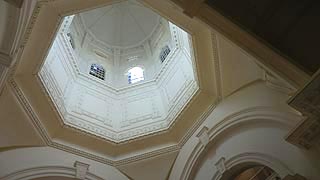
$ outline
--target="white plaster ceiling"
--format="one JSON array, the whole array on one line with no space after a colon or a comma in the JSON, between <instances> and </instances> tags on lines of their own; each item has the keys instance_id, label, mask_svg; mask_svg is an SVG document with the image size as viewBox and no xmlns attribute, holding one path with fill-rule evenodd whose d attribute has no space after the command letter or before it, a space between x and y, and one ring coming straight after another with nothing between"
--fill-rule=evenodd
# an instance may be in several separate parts
<instances>
[{"instance_id":1,"label":"white plaster ceiling","mask_svg":"<svg viewBox=\"0 0 320 180\"><path fill-rule=\"evenodd\" d=\"M196 56L194 60L197 70L194 72L205 72L199 74L197 78L201 85L198 92L190 102L177 117L170 129L134 140L125 143L115 144L110 141L105 140L68 126L62 125L61 117L56 107L61 105L49 99L48 94L39 80L39 76L34 75L35 69L39 68L39 64L43 63L53 39L52 38L60 24L59 20L64 12L78 12L87 9L89 9L115 2L110 0L97 0L93 1L81 0L58 0L54 1L48 1L41 3L37 9L40 12L31 18L32 26L25 37L26 41L23 47L21 57L17 61L18 65L10 77L10 83L7 83L13 90L14 97L10 98L19 102L19 107L25 111L29 119L25 121L31 122L38 130L37 132L45 144L51 147L76 154L102 163L119 166L140 159L144 159L161 155L168 152L177 151L190 136L193 132L192 131L197 125L196 120L201 118L211 105L218 100L215 77L214 65L212 49L212 32L207 27L195 20L182 15L182 12L176 9L170 10L166 1L143 1L163 14L169 13L168 18L180 25L193 35L194 40L199 42L194 49ZM60 93L56 98L63 99ZM9 116L16 117L16 113ZM62 83L65 81L60 81L56 83ZM68 68L71 66L62 66ZM58 94L62 91L56 91ZM85 117L89 114L83 114Z\"/></svg>"},{"instance_id":2,"label":"white plaster ceiling","mask_svg":"<svg viewBox=\"0 0 320 180\"><path fill-rule=\"evenodd\" d=\"M65 50L73 51L70 47L65 45L67 41L63 32L58 34L47 57L44 65L39 73L39 77L50 96L56 105L58 111L61 115L63 122L67 125L116 143L121 143L168 129L173 123L177 116L196 93L199 89L192 61L190 50L184 50L183 52L181 47L190 47L187 33L173 24L171 24L171 34L177 34L172 41L177 42L166 59L165 63L158 65L162 68L156 80L145 80L132 86L125 88L117 89L111 84L105 84L104 80L95 81L97 79L88 73L76 74L77 69L70 71L68 67L76 68L76 61L72 60L78 58L73 53L67 54ZM122 75L123 79L127 82L127 77ZM156 56L154 62L156 62L158 56ZM117 81L122 80L118 76ZM148 66L144 66L146 71ZM56 91L61 93L59 96ZM58 53L63 56L57 56Z\"/></svg>"},{"instance_id":3,"label":"white plaster ceiling","mask_svg":"<svg viewBox=\"0 0 320 180\"><path fill-rule=\"evenodd\" d=\"M135 46L141 43L150 37L159 22L160 17L155 13L151 10L147 8L135 1L129 0L107 6L93 10L80 13L80 16L89 33L90 33L94 36L99 40L105 43L110 46L119 47L130 47Z\"/></svg>"}]
</instances>

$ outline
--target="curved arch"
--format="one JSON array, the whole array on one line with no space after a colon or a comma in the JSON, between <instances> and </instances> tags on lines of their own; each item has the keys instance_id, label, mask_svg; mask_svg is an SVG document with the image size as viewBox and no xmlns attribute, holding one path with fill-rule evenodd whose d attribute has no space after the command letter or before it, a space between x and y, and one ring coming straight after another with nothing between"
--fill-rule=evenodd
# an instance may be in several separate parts
<instances>
[{"instance_id":1,"label":"curved arch","mask_svg":"<svg viewBox=\"0 0 320 180\"><path fill-rule=\"evenodd\" d=\"M144 72L146 70L145 66L142 64L134 64L132 65L131 65L123 71L125 73L123 73L125 76L128 75L128 71L133 68L137 67L142 69Z\"/></svg>"},{"instance_id":2,"label":"curved arch","mask_svg":"<svg viewBox=\"0 0 320 180\"><path fill-rule=\"evenodd\" d=\"M212 127L208 128L209 144L215 142L220 136L222 134L232 129L241 125L270 123L277 124L281 127L292 128L296 122L298 122L301 118L300 116L292 112L286 112L280 111L274 108L262 106L259 107L247 108L229 115L224 118L218 123ZM188 159L180 177L182 179L189 179L193 176L194 166L204 154L206 151L206 147L202 145L200 141L199 141L188 158Z\"/></svg>"},{"instance_id":3,"label":"curved arch","mask_svg":"<svg viewBox=\"0 0 320 180\"><path fill-rule=\"evenodd\" d=\"M301 117L295 113L289 112L280 111L274 108L262 106L256 106L258 107L249 108L233 113L229 115L224 118L218 123L213 127L210 129L213 131L217 130L217 131L221 132L226 130L232 126L234 126L238 124L248 123L250 121L254 121L261 122L261 120L268 120L268 122L271 122L286 126L286 127L291 128L301 119Z\"/></svg>"},{"instance_id":4,"label":"curved arch","mask_svg":"<svg viewBox=\"0 0 320 180\"><path fill-rule=\"evenodd\" d=\"M75 169L73 168L61 166L47 166L43 167L38 167L27 169L22 170L8 175L2 178L2 180L31 180L36 178L49 177L51 176L60 177L75 178ZM104 179L93 174L88 172L86 179L91 180L102 180Z\"/></svg>"},{"instance_id":5,"label":"curved arch","mask_svg":"<svg viewBox=\"0 0 320 180\"><path fill-rule=\"evenodd\" d=\"M125 175L113 166L102 163L95 161L90 160L74 154L64 151L59 150L55 148L45 146L43 147L37 147L23 148L2 152L0 155L0 179L2 180L5 176L7 178L3 180L10 180L16 179L22 175L25 177L34 176L38 174L41 176L45 176L52 175L56 176L58 175L75 177L77 167L76 162L81 162L89 165L89 169L86 173L87 177L92 180L101 180L105 178L112 179L126 179Z\"/></svg>"},{"instance_id":6,"label":"curved arch","mask_svg":"<svg viewBox=\"0 0 320 180\"><path fill-rule=\"evenodd\" d=\"M246 166L255 165L261 165L269 167L271 169L277 173L282 178L289 174L293 174L293 173L287 166L277 159L271 156L262 153L248 152L250 153L246 153L238 154L225 161L225 168L228 170L226 171L231 170L242 165L248 165ZM213 175L212 180L219 180L222 176L222 174L218 171ZM234 172L230 172L228 173L232 173Z\"/></svg>"},{"instance_id":7,"label":"curved arch","mask_svg":"<svg viewBox=\"0 0 320 180\"><path fill-rule=\"evenodd\" d=\"M133 84L141 81L145 79L144 74L144 68L143 68L139 66L135 66L128 69L126 74L128 78L128 82L129 84Z\"/></svg>"}]
</instances>

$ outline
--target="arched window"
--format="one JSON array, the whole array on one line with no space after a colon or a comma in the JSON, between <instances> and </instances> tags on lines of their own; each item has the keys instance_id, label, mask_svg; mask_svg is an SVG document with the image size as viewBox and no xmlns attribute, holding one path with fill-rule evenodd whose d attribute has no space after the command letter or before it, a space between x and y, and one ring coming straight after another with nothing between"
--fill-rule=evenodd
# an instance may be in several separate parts
<instances>
[{"instance_id":1,"label":"arched window","mask_svg":"<svg viewBox=\"0 0 320 180\"><path fill-rule=\"evenodd\" d=\"M131 84L136 83L140 81L144 80L144 72L143 72L144 70L142 68L138 67L134 67L128 70L128 83Z\"/></svg>"},{"instance_id":2,"label":"arched window","mask_svg":"<svg viewBox=\"0 0 320 180\"><path fill-rule=\"evenodd\" d=\"M90 70L89 74L90 74L100 79L104 80L105 78L105 70L101 65L97 64L92 64L90 68Z\"/></svg>"},{"instance_id":3,"label":"arched window","mask_svg":"<svg viewBox=\"0 0 320 180\"><path fill-rule=\"evenodd\" d=\"M168 45L164 46L166 47L163 47L160 53L160 59L161 63L163 63L169 54L171 50L170 49Z\"/></svg>"}]
</instances>

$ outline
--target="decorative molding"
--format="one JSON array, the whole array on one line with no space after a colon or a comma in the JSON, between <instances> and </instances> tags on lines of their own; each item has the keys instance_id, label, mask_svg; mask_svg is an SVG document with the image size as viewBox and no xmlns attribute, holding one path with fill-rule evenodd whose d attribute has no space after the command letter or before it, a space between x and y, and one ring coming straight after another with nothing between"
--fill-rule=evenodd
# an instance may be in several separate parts
<instances>
[{"instance_id":1,"label":"decorative molding","mask_svg":"<svg viewBox=\"0 0 320 180\"><path fill-rule=\"evenodd\" d=\"M25 97L13 79L11 79L10 84L10 86L15 94L19 101L23 103L22 105L40 134L40 137L42 137L47 145L54 148L62 150L66 152L67 152L100 162L105 164L117 166L128 164L137 161L169 153L174 152L179 150L181 146L177 145L174 145L159 149L148 152L122 159L118 160L112 160L106 157L99 156L91 153L74 148L70 146L67 146L61 143L56 142L50 138L49 134L46 130L42 125L40 121ZM87 134L89 133L83 131L82 133ZM155 135L157 134L152 134L149 136ZM165 132L161 132L159 133L163 133ZM140 138L144 138L146 137L142 137Z\"/></svg>"},{"instance_id":2,"label":"decorative molding","mask_svg":"<svg viewBox=\"0 0 320 180\"><path fill-rule=\"evenodd\" d=\"M225 164L225 168L229 170L235 167L244 163L255 163L266 166L270 168L276 172L282 178L288 175L294 174L293 173L293 171L278 159L274 157L265 154L254 152L248 152L246 153L238 154L230 158L224 162ZM216 175L212 176L217 178L215 178L211 179L213 180L217 180L222 176ZM217 174L220 174L218 170Z\"/></svg>"},{"instance_id":3,"label":"decorative molding","mask_svg":"<svg viewBox=\"0 0 320 180\"><path fill-rule=\"evenodd\" d=\"M220 63L219 64L220 61L218 53L218 49L216 35L214 32L211 32L212 43L213 47L212 52L213 50L213 57L212 61L214 62L215 68L216 82L217 92L218 96L214 103L211 104L196 121L186 134L183 136L184 137L180 140L179 145L181 148L196 131L201 125L208 116L212 113L215 108L220 102L222 98L222 90L221 81L218 80L221 80Z\"/></svg>"},{"instance_id":4,"label":"decorative molding","mask_svg":"<svg viewBox=\"0 0 320 180\"><path fill-rule=\"evenodd\" d=\"M217 101L221 101L223 96L222 95L222 78L221 73L220 58L218 50L218 45L217 34L213 32L211 32L212 44L213 62L215 70L215 75L216 87L217 97Z\"/></svg>"},{"instance_id":5,"label":"decorative molding","mask_svg":"<svg viewBox=\"0 0 320 180\"><path fill-rule=\"evenodd\" d=\"M38 167L27 169L26 169L9 174L3 177L1 177L1 180L30 180L38 178L53 176L74 178L75 176L76 171L75 169L70 167L56 166L46 166L44 167ZM93 174L89 172L86 175L86 180L104 180L104 179Z\"/></svg>"},{"instance_id":6,"label":"decorative molding","mask_svg":"<svg viewBox=\"0 0 320 180\"><path fill-rule=\"evenodd\" d=\"M41 0L39 2L38 0L33 10L31 17L29 21L26 29L24 33L22 42L21 43L21 47L24 48L26 44L29 39L33 28L36 22L38 16L40 12L42 6L46 4L49 1Z\"/></svg>"},{"instance_id":7,"label":"decorative molding","mask_svg":"<svg viewBox=\"0 0 320 180\"><path fill-rule=\"evenodd\" d=\"M260 66L264 71L264 75L263 78L266 83L267 86L278 91L289 95L293 95L297 90L297 89L291 86L287 83L286 83L282 80L281 80L273 75L273 73L272 73L265 68L266 67Z\"/></svg>"},{"instance_id":8,"label":"decorative molding","mask_svg":"<svg viewBox=\"0 0 320 180\"><path fill-rule=\"evenodd\" d=\"M222 175L227 169L225 163L225 158L223 157L219 159L215 164L216 169L217 169L219 174Z\"/></svg>"},{"instance_id":9,"label":"decorative molding","mask_svg":"<svg viewBox=\"0 0 320 180\"><path fill-rule=\"evenodd\" d=\"M42 139L46 144L50 144L51 140L48 133L47 132L43 126L41 122L38 118L30 104L17 84L14 80L13 77L9 77L9 84L13 91L15 96L19 102L20 102L24 109L27 114L32 121L33 125L38 131L39 134Z\"/></svg>"},{"instance_id":10,"label":"decorative molding","mask_svg":"<svg viewBox=\"0 0 320 180\"><path fill-rule=\"evenodd\" d=\"M177 145L173 145L163 148L144 153L126 158L118 160L112 160L108 158L92 154L85 151L80 150L54 141L50 138L48 133L42 125L40 121L25 97L13 79L10 80L10 86L15 94L19 101L24 103L22 105L34 124L37 128L42 137L48 146L68 152L74 154L81 156L103 163L110 165L118 166L153 157L177 151L183 146L186 141L193 133L197 128L189 128L194 131L188 131L182 140ZM197 122L203 122L208 115L212 112L210 111L207 115L201 116ZM150 136L156 135L161 133L165 133L167 131L160 131L160 132L149 135ZM145 136L138 138L141 139L146 138ZM89 133L83 131L82 133L87 134ZM132 141L127 141L130 142Z\"/></svg>"},{"instance_id":11,"label":"decorative molding","mask_svg":"<svg viewBox=\"0 0 320 180\"><path fill-rule=\"evenodd\" d=\"M167 114L160 116L166 112L160 113L158 105L156 106L154 95L148 96L139 89L132 90L132 88L118 89L117 92L112 89L107 89L107 95L104 91L97 89L92 89L82 84L87 90L79 94L75 103L76 107L70 110L71 106L71 100L66 108L66 89L73 89L71 86L59 88L59 82L63 82L55 77L51 69L52 60L44 64L38 75L41 80L41 86L47 90L47 97L50 97L57 109L62 120L67 125L93 134L104 139L112 141L117 144L122 143L126 143L133 139L169 129L173 122L199 89L197 83L194 78L185 72L188 64L184 65L177 55L181 53L181 49L177 48L167 57L169 58L165 66L163 66L159 74L162 74L161 78L156 79L156 84L149 84L147 87L157 90L156 86L164 86L169 83L163 79L168 79L169 74L180 75L184 81L180 88L169 101L169 109ZM153 112L150 114L132 118L126 117L130 102L126 100L123 104L124 114L120 121L108 116L112 112L107 112L107 117L98 116L90 112L85 110L81 107L84 102L82 100L84 96L89 94L94 97L98 97L96 94L100 94L98 99L109 96L113 99L117 99L117 96L121 95L125 98L136 95L137 100L148 98L152 100L152 106ZM79 69L72 51L64 35L60 32L51 49L52 53L56 51L66 56L51 56L56 60L55 62L63 66L63 71L68 75L72 76L68 82L72 81L73 83L67 83L68 85L77 83L76 79L79 74ZM122 122L117 129L114 123ZM105 124L97 123L94 121L102 121L107 123ZM145 123L141 126L135 126L136 123ZM61 45L66 51L59 50ZM114 107L108 102L108 107ZM178 68L180 74L175 73ZM91 121L85 121L88 117ZM174 67L168 68L169 64ZM132 102L134 98L130 98ZM110 127L114 128L111 131Z\"/></svg>"},{"instance_id":12,"label":"decorative molding","mask_svg":"<svg viewBox=\"0 0 320 180\"><path fill-rule=\"evenodd\" d=\"M202 146L206 146L209 142L210 141L209 138L208 129L209 131L208 127L204 126L199 132L196 136L196 138L197 136L200 142L201 142Z\"/></svg>"},{"instance_id":13,"label":"decorative molding","mask_svg":"<svg viewBox=\"0 0 320 180\"><path fill-rule=\"evenodd\" d=\"M4 67L0 65L0 96L5 85L7 77L8 77L8 68Z\"/></svg>"},{"instance_id":14,"label":"decorative molding","mask_svg":"<svg viewBox=\"0 0 320 180\"><path fill-rule=\"evenodd\" d=\"M219 123L210 129L208 129L209 143L214 141L217 136L230 128L239 126L241 124L248 123L252 124L253 122L260 123L264 121L262 120L267 120L268 123L275 122L280 124L284 124L288 127L292 127L294 123L301 119L301 117L291 112L283 112L278 110L274 108L261 106L262 107L256 107L252 108L244 109L238 112L231 114L223 119L219 121ZM200 140L195 146L194 144L194 149L190 155L189 155L182 172L180 179L190 179L193 174L194 167L198 160L205 151L206 153L205 147L204 149ZM203 131L207 128L202 128Z\"/></svg>"},{"instance_id":15,"label":"decorative molding","mask_svg":"<svg viewBox=\"0 0 320 180\"><path fill-rule=\"evenodd\" d=\"M78 147L72 147L72 146L63 144L63 142L57 142L57 140L52 139L36 113L30 103L28 97L24 93L17 83L19 83L15 78L15 72L18 65L20 59L16 59L18 60L14 64L10 69L9 73L9 77L7 81L9 86L25 111L28 115L43 140L48 146L90 159L103 163L116 166L125 164L144 159L162 155L168 153L178 151L186 142L197 129L200 125L208 116L212 111L217 104L214 104L207 108L203 114L199 117L182 138L177 144L164 147L153 150L147 152L143 152L137 155L119 159L115 159L108 157L92 153L82 150ZM38 0L36 4L35 8L30 19L30 22L24 35L23 40L21 47L22 52L30 37L31 33L41 9L42 6L55 0ZM144 138L165 133L172 129L175 123L173 121L172 124L167 130L161 130L153 134L146 136L139 137L138 139L141 140ZM190 90L188 93L193 94L197 96L199 88L194 83L191 89L195 91ZM50 99L49 103L55 114L59 115L59 114ZM36 81L42 86L39 77L35 77ZM57 21L56 29L58 29L61 16ZM82 131L83 134L87 135L92 136L92 134ZM184 99L189 102L193 102L193 99ZM54 35L51 35L51 41L54 37ZM132 142L132 140L127 140L126 142ZM39 68L42 64L38 64ZM114 145L116 144L110 143Z\"/></svg>"},{"instance_id":16,"label":"decorative molding","mask_svg":"<svg viewBox=\"0 0 320 180\"><path fill-rule=\"evenodd\" d=\"M216 101L216 102L209 106L201 115L196 121L191 128L187 132L179 142L179 146L182 147L197 130L201 125L208 117L213 111L216 107L218 103L218 101Z\"/></svg>"},{"instance_id":17,"label":"decorative molding","mask_svg":"<svg viewBox=\"0 0 320 180\"><path fill-rule=\"evenodd\" d=\"M89 164L81 163L83 162L76 161L74 164L74 166L76 170L76 172L75 177L82 180L86 179L87 173L88 175L89 168Z\"/></svg>"},{"instance_id":18,"label":"decorative molding","mask_svg":"<svg viewBox=\"0 0 320 180\"><path fill-rule=\"evenodd\" d=\"M12 79L11 86L18 96L20 100L19 101L25 102L23 106L30 114L31 119L40 127L36 128L42 132L43 132L41 137L47 137L46 143L50 146L62 150L94 160L103 163L111 165L116 165L118 166L133 162L135 161L153 157L179 150L186 142L190 138L193 133L192 131L188 131L185 136L181 140L178 145L175 145L145 153L127 158L122 159L118 160L111 160L105 157L98 156L87 152L64 145L53 141L49 138L48 134L44 128L40 124L41 124L40 120L35 117L37 117L31 109L32 109L30 105L27 101L22 93L19 89L15 82ZM205 114L198 119L199 124L195 123L193 127L189 129L194 131L197 129L197 125L200 125L208 116L211 113L215 106L213 108L209 108L206 114ZM251 110L246 110L243 112L247 112L266 109L272 110L269 108L259 107L261 108L255 108ZM241 114L237 113L228 117L229 118L233 118ZM164 133L163 131L159 133Z\"/></svg>"},{"instance_id":19,"label":"decorative molding","mask_svg":"<svg viewBox=\"0 0 320 180\"><path fill-rule=\"evenodd\" d=\"M168 74L170 70L170 66L176 65L179 61L174 61L174 60L181 50L180 49L176 47L171 51L166 60L160 71L156 74L154 79L150 80L144 81L136 85L133 85L126 87L117 88L110 86L110 84L93 77L86 73L82 73L79 68L78 64L76 61L76 57L73 52L72 48L68 42L68 41L63 33L62 33L58 35L59 43L60 45L64 47L63 49L67 51L66 56L68 57L65 64L67 67L71 67L69 72L73 72L72 75L76 78L81 78L85 80L85 81L92 82L91 84L94 82L95 85L103 86L104 90L116 94L116 95L123 94L130 92L134 87L136 90L140 88L144 88L152 84L158 86L163 83L163 80L165 76L164 74ZM171 26L176 27L173 31L175 32L177 31L177 27L176 26L172 24ZM196 76L196 73L194 73L194 76ZM113 51L115 50L110 50Z\"/></svg>"},{"instance_id":20,"label":"decorative molding","mask_svg":"<svg viewBox=\"0 0 320 180\"><path fill-rule=\"evenodd\" d=\"M7 67L9 67L11 63L12 59L9 54L6 54L2 52L0 52L0 65Z\"/></svg>"},{"instance_id":21,"label":"decorative molding","mask_svg":"<svg viewBox=\"0 0 320 180\"><path fill-rule=\"evenodd\" d=\"M124 94L129 92L134 88L136 90L140 88L144 88L152 84L157 85L164 83L162 82L165 78L164 74L168 74L168 71L170 71L169 67L177 64L180 61L174 61L174 60L179 53L180 49L176 47L171 51L160 71L156 74L154 80L150 80L142 82L136 85L132 85L127 87L116 88L111 86L107 83L96 78L94 78L86 73L82 73L79 68L78 64L76 61L76 56L74 55L72 47L69 44L64 34L60 33L62 34L58 34L59 44L65 48L62 49L67 51L66 56L68 57L65 64L67 67L71 67L69 72L73 72L74 77L79 78L81 78L89 82L94 82L95 85L103 86L106 91L119 95L120 94ZM175 28L174 31L177 31L177 28ZM174 26L176 25L171 25Z\"/></svg>"}]
</instances>

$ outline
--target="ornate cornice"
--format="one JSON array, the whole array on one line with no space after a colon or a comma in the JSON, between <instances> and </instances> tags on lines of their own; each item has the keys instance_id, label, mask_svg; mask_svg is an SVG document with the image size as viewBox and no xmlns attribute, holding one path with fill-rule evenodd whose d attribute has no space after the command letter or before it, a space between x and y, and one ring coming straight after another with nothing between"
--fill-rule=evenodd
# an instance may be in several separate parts
<instances>
[{"instance_id":1,"label":"ornate cornice","mask_svg":"<svg viewBox=\"0 0 320 180\"><path fill-rule=\"evenodd\" d=\"M127 127L121 125L120 129L116 129L112 123L113 122L118 119L109 120L104 117L97 116L81 108L83 96L89 94L97 97L97 99L103 99L104 96L96 96L94 92L98 92L100 95L105 93L92 88L92 92L88 90L81 91L81 95L77 99L75 110L69 109L65 106L64 98L65 94L65 89L73 89L69 86L63 90L59 88L58 83L53 74L50 67L52 60L46 62L43 66L38 75L41 81L41 87L46 89L46 97L51 97L51 102L58 110L54 110L63 121L65 125L79 129L82 133L86 131L96 136L108 140L114 141L115 144L132 142L137 140L136 138L147 136L150 134L158 134L157 132L167 130L172 125L173 121L191 99L191 98L199 89L197 83L182 70L182 72L186 80L179 90L180 93L174 96L169 104L170 106L167 113L162 117L158 112L159 107L157 106L152 110L152 114L135 118L131 118L125 117L125 119L120 121L121 122L125 121L129 123ZM61 45L67 49L66 58L60 61L64 63L63 65L71 68L65 68L67 74L72 74L71 83L69 79L67 84L74 84L78 81L75 80L79 74L75 59L63 35L59 33L55 42L51 49L52 52L56 47ZM168 78L168 73L172 73L172 71L178 68L183 70L182 61L179 60L177 55L182 53L180 48L176 47L170 56L160 72L163 76L156 78L155 82L158 84L152 85L161 87L166 85L163 79ZM126 97L123 104L127 104L131 101L140 100L144 98L149 100L154 105L155 103L153 99L154 95L155 94L145 93L145 96L137 97L133 100ZM128 93L135 92L142 88L137 86L132 88L120 89L116 92L110 91L116 95ZM150 119L160 119L158 121L146 122L149 124L136 127L130 122L142 122ZM100 125L87 120L84 116L94 120L110 122L108 128L106 124ZM142 87L148 87L145 82ZM170 65L176 67L168 69ZM64 52L59 52L59 54L63 54ZM76 67L76 71L72 69ZM105 100L109 102L109 98ZM122 107L125 109L129 107ZM155 86L153 89L157 89Z\"/></svg>"},{"instance_id":2,"label":"ornate cornice","mask_svg":"<svg viewBox=\"0 0 320 180\"><path fill-rule=\"evenodd\" d=\"M41 167L36 167L15 172L11 174L5 175L7 176L0 178L3 180L11 180L24 179L22 180L30 179L34 179L38 178L51 176L66 177L75 178L76 173L76 169L74 168L67 167L61 166L45 166ZM88 172L86 178L86 179L91 180L102 180L104 179L95 175L90 172Z\"/></svg>"},{"instance_id":3,"label":"ornate cornice","mask_svg":"<svg viewBox=\"0 0 320 180\"><path fill-rule=\"evenodd\" d=\"M7 81L8 86L10 87L20 104L27 114L31 121L33 125L37 130L39 134L45 143L48 146L91 159L100 162L111 165L118 166L133 162L139 160L145 159L173 152L178 151L191 136L196 130L199 126L208 116L212 111L218 101L205 110L205 111L187 131L177 144L171 145L154 150L151 150L147 152L140 152L136 155L131 156L118 159L102 155L87 151L77 147L73 147L57 140L53 139L52 138L41 121L30 101L23 90L24 87L20 87L19 84L20 83L15 76L16 70L21 59L17 59L14 65L10 68L10 72L9 77ZM30 39L31 34L36 22L38 16L43 5L45 5L54 0L50 0L46 1L38 1L27 28L25 32L24 39L21 46L22 51L27 45L27 43ZM171 130L176 126L173 122L170 129L152 134L148 137L165 133ZM62 17L60 15L58 20L56 21L56 30ZM51 41L54 38L54 34L50 36ZM35 81L39 81L39 79L35 78ZM53 104L51 102L51 108L53 108ZM147 137L143 136L140 140ZM35 73L31 75L36 77ZM191 103L195 100L192 100L188 103ZM39 68L41 64L37 64ZM194 95L197 96L198 92ZM83 132L81 133L88 134Z\"/></svg>"},{"instance_id":4,"label":"ornate cornice","mask_svg":"<svg viewBox=\"0 0 320 180\"><path fill-rule=\"evenodd\" d=\"M187 132L183 137L180 142L176 145L172 145L167 147L156 150L151 151L127 158L122 159L118 160L111 160L105 157L97 155L69 146L67 146L52 139L51 139L49 134L34 111L32 107L27 99L13 78L9 79L9 84L15 95L29 117L31 119L34 126L38 131L43 140L48 146L52 147L74 154L81 156L103 163L110 165L118 166L134 162L134 161L151 158L159 155L166 154L177 151L182 147L199 126L207 117L211 113L215 106L211 106L197 121ZM152 136L164 133L170 130L160 132L149 135ZM87 134L85 131L81 133ZM141 137L142 139L147 137Z\"/></svg>"}]
</instances>

